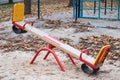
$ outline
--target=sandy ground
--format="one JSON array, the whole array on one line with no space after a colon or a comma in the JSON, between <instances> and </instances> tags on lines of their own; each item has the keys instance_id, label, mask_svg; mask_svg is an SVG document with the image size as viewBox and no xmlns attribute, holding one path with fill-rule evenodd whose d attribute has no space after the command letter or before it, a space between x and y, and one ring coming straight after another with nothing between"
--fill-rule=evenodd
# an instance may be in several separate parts
<instances>
[{"instance_id":1,"label":"sandy ground","mask_svg":"<svg viewBox=\"0 0 120 80\"><path fill-rule=\"evenodd\" d=\"M75 66L73 65L64 53L64 52L56 50L56 52L66 71L64 72L61 71L54 58L52 55L49 56L47 60L43 60L43 56L45 55L45 52L42 52L33 64L29 64L31 60L35 53L32 51L18 51L18 50L10 52L2 52L2 50L0 50L0 80L120 80L119 78L120 72L120 60L109 60L107 59L104 64L100 69L100 70L97 74L93 75L88 75L82 72L81 68L80 68L82 63L77 59L75 59L75 61L77 65ZM95 20L85 19L81 19L81 22L83 22L86 24L88 24L96 26L95 28L90 28L91 32L87 32L73 33L75 30L75 28L70 28L54 29L50 29L40 26L46 26L44 25L43 25L44 21L36 21L35 26L40 29L56 37L67 38L73 40L73 43L76 44L78 43L78 39L81 37L85 37L95 35L95 36L106 35L112 36L116 38L120 38L119 31L119 29L113 29L113 30L105 28L107 26L111 26L116 28L120 28L120 22L118 21L113 21ZM7 22L0 23L0 27L7 28L0 32L1 33L0 37L10 38L10 37L14 38L20 36L20 35L16 35L11 29L11 21ZM66 23L72 20L71 14L69 11L69 13L58 13L51 16L46 16L43 18L47 19L51 19L60 20L66 21ZM32 35L28 33L29 34L21 35L23 36L26 38L27 35ZM1 41L0 44L5 44L6 42ZM65 17L63 14L67 14L66 15ZM7 34L5 33L9 33L9 35ZM63 15L61 16L61 14ZM55 17L56 16L58 17Z\"/></svg>"},{"instance_id":2,"label":"sandy ground","mask_svg":"<svg viewBox=\"0 0 120 80\"><path fill-rule=\"evenodd\" d=\"M97 74L93 75L88 75L82 72L81 68L80 70L81 63L80 61L75 59L75 60L77 64L76 66L72 65L72 64L66 56L65 54L61 54L61 53L57 51L57 55L58 55L61 61L64 66L66 71L64 72L62 72L57 64L53 58L53 56L49 56L47 60L45 61L42 59L44 54L44 52L38 57L34 63L35 64L30 65L29 63L31 59L32 58L34 53L32 52L28 52L14 51L16 52L2 53L1 52L0 59L0 80L119 80L120 68L119 68L120 66L119 61L109 61L107 60L103 66ZM111 63L113 64L110 64Z\"/></svg>"}]
</instances>

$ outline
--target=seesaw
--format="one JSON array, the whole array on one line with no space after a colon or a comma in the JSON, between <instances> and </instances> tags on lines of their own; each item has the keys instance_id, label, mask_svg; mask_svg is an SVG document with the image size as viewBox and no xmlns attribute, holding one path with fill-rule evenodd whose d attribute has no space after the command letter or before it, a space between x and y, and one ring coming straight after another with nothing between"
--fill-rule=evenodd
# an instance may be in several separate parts
<instances>
[{"instance_id":1,"label":"seesaw","mask_svg":"<svg viewBox=\"0 0 120 80\"><path fill-rule=\"evenodd\" d=\"M53 49L55 47L65 52L68 56L73 64L75 65L75 60L74 62L73 57L75 57L84 63L81 66L81 68L85 73L90 74L95 74L103 64L105 59L108 54L110 49L110 45L105 45L107 46L102 47L96 58L91 57L89 52L89 50L85 49L86 50L81 50L81 51L74 48L62 42L46 33L34 27L33 24L35 22L25 22L23 21L24 17L24 4L20 3L17 4L14 5L14 6L12 18L12 22L13 26L12 28L15 33L18 34L29 32L36 36L37 36L48 43L48 47L44 48L40 48L36 53L32 60L31 60L30 64L34 64L33 63L41 51L47 51L47 53L44 58L45 60L51 52L52 56L53 55L56 60L62 71L66 71L65 70L60 61L55 53Z\"/></svg>"}]
</instances>

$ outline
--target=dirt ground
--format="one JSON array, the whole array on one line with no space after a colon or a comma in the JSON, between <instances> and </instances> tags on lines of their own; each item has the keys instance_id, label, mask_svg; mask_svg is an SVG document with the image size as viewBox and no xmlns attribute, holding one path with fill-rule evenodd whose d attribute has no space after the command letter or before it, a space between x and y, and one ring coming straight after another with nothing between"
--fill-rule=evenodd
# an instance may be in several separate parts
<instances>
[{"instance_id":1,"label":"dirt ground","mask_svg":"<svg viewBox=\"0 0 120 80\"><path fill-rule=\"evenodd\" d=\"M31 34L27 33L28 34L20 34L18 35L13 32L11 28L12 24L11 25L11 21L7 21L9 22L2 22L0 25L1 26L0 31L1 35L0 36L0 42L1 46L0 55L0 80L81 80L119 80L120 68L120 61L119 56L115 56L115 58L113 59L107 58L104 64L100 69L97 74L93 75L89 75L84 73L80 68L82 63L77 59L76 58L74 59L77 65L75 66L73 65L64 52L60 51L56 49L55 50L66 71L64 72L61 71L54 58L52 55L49 56L47 60L43 60L43 58L45 54L45 52L42 52L39 56L34 63L35 64L30 64L30 62L35 53L34 51L38 49L40 47L42 47L46 45L47 44ZM70 39L70 44L78 45L79 41L79 37L80 38L83 36L83 38L94 35L95 36L100 36L102 32L96 33L93 34L93 32L95 28L90 26L91 29L86 28L84 29L81 27L78 32L78 28L76 33L76 30L72 27L66 28L66 26L62 27L57 27L59 23L55 21L49 20L51 17L46 17L44 18L48 18L43 21L40 21L36 20L35 26L39 29L58 38L62 38L65 43L67 43L67 39L69 39L68 44ZM90 20L91 22L88 21L83 19L80 24L81 24L84 22L85 24L89 22L91 24L96 26L100 24L105 21L98 20L95 22L95 20ZM104 29L103 30L107 28L103 28L102 27L106 27L107 23L113 27L116 27L115 24L119 27L117 24L119 24L119 21L114 22L114 25L111 25L112 24L111 21L106 21L106 22L101 28ZM65 16L62 18L60 15L60 17L65 23L70 22L69 24L71 23L70 20L71 18L68 19L68 16L66 16L67 17L67 21L63 19L64 18L66 19ZM109 34L111 30L112 29L108 29L106 33L108 33L108 37L110 34ZM120 29L113 29L114 33ZM115 36L115 38L119 38L119 36ZM53 27L52 27L49 25L47 24L51 24ZM92 29L93 31L88 31ZM80 34L83 34L84 32L84 36ZM58 14L53 14L55 15L60 14L56 13ZM72 38L71 36L75 35ZM114 39L114 35L112 35L113 37ZM89 32L89 35L87 35L88 33ZM58 16L57 20L59 18ZM54 27L53 24L52 23L54 23ZM93 46L92 50L94 48ZM56 16L55 19L56 21ZM62 24L65 25L67 24ZM77 37L75 37L76 36L77 34Z\"/></svg>"},{"instance_id":2,"label":"dirt ground","mask_svg":"<svg viewBox=\"0 0 120 80\"><path fill-rule=\"evenodd\" d=\"M75 59L75 61L77 64L75 67L66 56L65 54L60 54L63 52L56 51L58 56L60 60L64 66L66 71L64 72L62 72L57 64L53 58L54 57L50 55L47 60L43 60L44 52L38 57L34 63L35 64L29 64L34 54L34 52L29 52L23 51L25 52L19 51L15 51L13 52L1 53L0 56L0 80L119 80L120 68L119 69L120 65L119 60L115 61L109 60L107 60L101 68L99 72L97 74L93 75L88 75L82 72L81 68L80 70L81 62L79 60Z\"/></svg>"}]
</instances>

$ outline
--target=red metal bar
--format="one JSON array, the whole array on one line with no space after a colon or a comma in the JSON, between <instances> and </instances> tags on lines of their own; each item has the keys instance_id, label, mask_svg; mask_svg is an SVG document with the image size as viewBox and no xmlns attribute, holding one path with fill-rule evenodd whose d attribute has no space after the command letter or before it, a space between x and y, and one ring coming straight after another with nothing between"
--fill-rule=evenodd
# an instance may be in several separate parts
<instances>
[{"instance_id":1,"label":"red metal bar","mask_svg":"<svg viewBox=\"0 0 120 80\"><path fill-rule=\"evenodd\" d=\"M32 27L34 23L35 22L25 22L25 24L23 26L16 23L17 22L12 22L12 24L18 27L23 30L25 29L26 24L31 24Z\"/></svg>"},{"instance_id":2,"label":"red metal bar","mask_svg":"<svg viewBox=\"0 0 120 80\"><path fill-rule=\"evenodd\" d=\"M19 28L23 30L25 29L25 27L16 23L17 22L12 22L12 24Z\"/></svg>"},{"instance_id":3,"label":"red metal bar","mask_svg":"<svg viewBox=\"0 0 120 80\"><path fill-rule=\"evenodd\" d=\"M76 65L76 64L71 55L69 54L67 54L73 64Z\"/></svg>"},{"instance_id":4,"label":"red metal bar","mask_svg":"<svg viewBox=\"0 0 120 80\"><path fill-rule=\"evenodd\" d=\"M82 52L87 54L88 56L90 53L88 49L87 49L83 49Z\"/></svg>"},{"instance_id":5,"label":"red metal bar","mask_svg":"<svg viewBox=\"0 0 120 80\"><path fill-rule=\"evenodd\" d=\"M43 59L46 60L46 59L50 53L50 52L49 50Z\"/></svg>"},{"instance_id":6,"label":"red metal bar","mask_svg":"<svg viewBox=\"0 0 120 80\"><path fill-rule=\"evenodd\" d=\"M48 43L48 48L52 50L54 47L53 45L49 44ZM49 50L43 59L46 60L46 59L50 53L50 52Z\"/></svg>"},{"instance_id":7,"label":"red metal bar","mask_svg":"<svg viewBox=\"0 0 120 80\"><path fill-rule=\"evenodd\" d=\"M71 55L69 54L67 54L73 64L76 65L76 64ZM51 49L55 48L54 47L53 45L49 44L48 43L48 48ZM46 60L46 59L50 53L49 50L43 59Z\"/></svg>"},{"instance_id":8,"label":"red metal bar","mask_svg":"<svg viewBox=\"0 0 120 80\"><path fill-rule=\"evenodd\" d=\"M28 21L30 22L26 22L23 26L24 28L27 24L31 24L32 27L34 23L33 21Z\"/></svg>"},{"instance_id":9,"label":"red metal bar","mask_svg":"<svg viewBox=\"0 0 120 80\"><path fill-rule=\"evenodd\" d=\"M57 62L63 72L65 72L65 70L63 66L59 60L57 56L54 51L48 48L40 48L36 53L32 60L31 60L30 64L34 64L33 63L41 51L48 51L53 54L53 55Z\"/></svg>"}]
</instances>

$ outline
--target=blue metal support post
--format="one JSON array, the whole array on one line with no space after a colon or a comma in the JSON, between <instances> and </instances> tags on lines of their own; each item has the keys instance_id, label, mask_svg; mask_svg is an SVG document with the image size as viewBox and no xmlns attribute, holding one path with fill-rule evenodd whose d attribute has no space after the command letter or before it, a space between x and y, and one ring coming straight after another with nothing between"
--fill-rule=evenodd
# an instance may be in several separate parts
<instances>
[{"instance_id":1,"label":"blue metal support post","mask_svg":"<svg viewBox=\"0 0 120 80\"><path fill-rule=\"evenodd\" d=\"M40 19L40 0L38 0L38 19Z\"/></svg>"},{"instance_id":2,"label":"blue metal support post","mask_svg":"<svg viewBox=\"0 0 120 80\"><path fill-rule=\"evenodd\" d=\"M98 5L98 12L99 10L98 15L99 20L101 16L100 17L101 13L101 0L98 0L99 4Z\"/></svg>"},{"instance_id":3,"label":"blue metal support post","mask_svg":"<svg viewBox=\"0 0 120 80\"><path fill-rule=\"evenodd\" d=\"M78 0L75 0L75 3L76 11L75 22L77 20L78 16Z\"/></svg>"},{"instance_id":4,"label":"blue metal support post","mask_svg":"<svg viewBox=\"0 0 120 80\"><path fill-rule=\"evenodd\" d=\"M96 1L94 1L94 15L96 12Z\"/></svg>"},{"instance_id":5,"label":"blue metal support post","mask_svg":"<svg viewBox=\"0 0 120 80\"><path fill-rule=\"evenodd\" d=\"M78 0L78 18L80 18L80 13L81 15L80 11L81 13L81 0Z\"/></svg>"},{"instance_id":6,"label":"blue metal support post","mask_svg":"<svg viewBox=\"0 0 120 80\"><path fill-rule=\"evenodd\" d=\"M118 0L118 20L120 20L120 0Z\"/></svg>"},{"instance_id":7,"label":"blue metal support post","mask_svg":"<svg viewBox=\"0 0 120 80\"><path fill-rule=\"evenodd\" d=\"M111 12L113 9L113 0L111 0Z\"/></svg>"},{"instance_id":8,"label":"blue metal support post","mask_svg":"<svg viewBox=\"0 0 120 80\"><path fill-rule=\"evenodd\" d=\"M83 15L83 9L84 11L83 7L84 8L83 4L83 0L80 0L80 16L82 19Z\"/></svg>"},{"instance_id":9,"label":"blue metal support post","mask_svg":"<svg viewBox=\"0 0 120 80\"><path fill-rule=\"evenodd\" d=\"M104 14L106 15L107 11L107 0L105 0L105 10Z\"/></svg>"}]
</instances>

